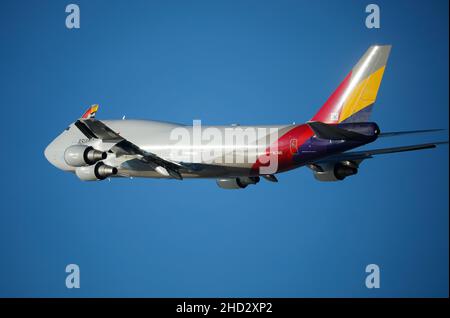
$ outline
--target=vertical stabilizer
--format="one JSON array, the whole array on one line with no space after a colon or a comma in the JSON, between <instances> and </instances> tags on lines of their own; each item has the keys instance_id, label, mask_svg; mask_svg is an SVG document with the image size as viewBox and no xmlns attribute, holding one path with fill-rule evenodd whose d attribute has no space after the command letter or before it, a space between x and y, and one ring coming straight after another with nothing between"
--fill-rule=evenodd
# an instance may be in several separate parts
<instances>
[{"instance_id":1,"label":"vertical stabilizer","mask_svg":"<svg viewBox=\"0 0 450 318\"><path fill-rule=\"evenodd\" d=\"M391 49L391 45L375 45L370 47L334 92L325 103L315 116L310 121L318 121L331 124L346 122L368 122L382 80L386 65Z\"/></svg>"}]
</instances>

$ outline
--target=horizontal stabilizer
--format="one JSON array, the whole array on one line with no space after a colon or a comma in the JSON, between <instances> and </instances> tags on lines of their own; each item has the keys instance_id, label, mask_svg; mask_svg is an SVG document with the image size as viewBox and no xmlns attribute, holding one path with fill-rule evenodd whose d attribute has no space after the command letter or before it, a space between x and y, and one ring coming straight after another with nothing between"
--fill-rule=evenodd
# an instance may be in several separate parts
<instances>
[{"instance_id":1,"label":"horizontal stabilizer","mask_svg":"<svg viewBox=\"0 0 450 318\"><path fill-rule=\"evenodd\" d=\"M421 130L405 131L391 132L381 133L380 132L379 137L390 137L403 135L416 134L425 133L442 131L446 129L428 129L426 130Z\"/></svg>"},{"instance_id":2,"label":"horizontal stabilizer","mask_svg":"<svg viewBox=\"0 0 450 318\"><path fill-rule=\"evenodd\" d=\"M332 155L323 159L318 160L312 163L318 163L316 164L331 162L336 162L348 160L354 161L357 160L362 160L371 158L375 155L395 153L428 149L434 148L439 145L448 144L448 141L443 141L439 142L429 143L406 146L395 147L378 149L371 150L367 150L352 152L345 152L340 154Z\"/></svg>"},{"instance_id":3,"label":"horizontal stabilizer","mask_svg":"<svg viewBox=\"0 0 450 318\"><path fill-rule=\"evenodd\" d=\"M329 140L351 140L364 142L371 138L370 137L362 134L340 128L333 125L326 124L321 122L308 122L309 127L313 130L317 138Z\"/></svg>"}]
</instances>

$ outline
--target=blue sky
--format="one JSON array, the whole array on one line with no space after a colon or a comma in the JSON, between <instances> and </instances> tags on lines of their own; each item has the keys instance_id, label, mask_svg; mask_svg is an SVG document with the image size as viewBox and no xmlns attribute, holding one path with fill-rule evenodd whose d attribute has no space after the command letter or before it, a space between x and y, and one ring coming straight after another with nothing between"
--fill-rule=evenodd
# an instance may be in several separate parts
<instances>
[{"instance_id":1,"label":"blue sky","mask_svg":"<svg viewBox=\"0 0 450 318\"><path fill-rule=\"evenodd\" d=\"M187 123L200 118L203 124L278 124L308 121L372 43L394 45L372 118L385 131L436 128L448 128L448 53L448 1L376 1L381 9L381 30L364 28L366 1L76 1L81 10L81 29L72 31L65 28L65 1L2 1L0 15L0 74L0 104L4 112L0 135L3 143L0 224L0 296L61 297L100 296L180 297L184 296L351 297L409 296L448 297L448 228L448 147L379 157L363 162L359 174L340 183L318 183L307 168L282 173L277 184L264 182L240 192L219 189L213 180L114 180L110 182L85 183L52 167L42 155L47 144L92 103L100 103L99 119L144 118ZM366 149L448 139L448 131L428 136L411 136L380 140ZM65 288L65 265L76 262L81 268L81 289L71 290ZM381 267L381 289L370 290L365 287L365 267L372 262Z\"/></svg>"}]
</instances>

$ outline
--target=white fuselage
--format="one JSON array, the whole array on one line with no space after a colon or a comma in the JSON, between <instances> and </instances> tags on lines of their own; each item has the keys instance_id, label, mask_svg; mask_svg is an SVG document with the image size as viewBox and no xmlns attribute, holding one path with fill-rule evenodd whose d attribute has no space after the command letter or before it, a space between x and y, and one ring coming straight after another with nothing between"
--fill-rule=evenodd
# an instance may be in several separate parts
<instances>
[{"instance_id":1,"label":"white fuselage","mask_svg":"<svg viewBox=\"0 0 450 318\"><path fill-rule=\"evenodd\" d=\"M260 156L265 156L267 147L275 142L282 133L293 127L292 125L256 126L201 126L195 123L191 126L156 121L142 120L103 120L104 123L122 137L138 146L142 149L174 162L182 162L193 167L193 171L182 175L185 177L194 177L213 178L240 175L248 175L251 168ZM102 151L107 151L115 144L104 140L88 138L72 123L68 128L49 145L45 151L46 158L58 168L67 171L75 171L74 167L68 165L64 160L64 152L71 145L82 144L90 146ZM108 157L102 162L118 168L120 176L160 178L165 176L151 167L131 156L108 153Z\"/></svg>"}]
</instances>

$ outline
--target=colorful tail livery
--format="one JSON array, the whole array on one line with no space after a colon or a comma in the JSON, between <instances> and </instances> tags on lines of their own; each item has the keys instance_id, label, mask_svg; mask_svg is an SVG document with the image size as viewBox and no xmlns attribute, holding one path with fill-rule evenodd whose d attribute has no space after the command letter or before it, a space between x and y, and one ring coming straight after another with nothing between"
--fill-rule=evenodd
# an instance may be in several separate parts
<instances>
[{"instance_id":1,"label":"colorful tail livery","mask_svg":"<svg viewBox=\"0 0 450 318\"><path fill-rule=\"evenodd\" d=\"M81 118L85 119L94 118L95 118L96 113L98 110L99 106L98 104L94 104L85 112Z\"/></svg>"},{"instance_id":2,"label":"colorful tail livery","mask_svg":"<svg viewBox=\"0 0 450 318\"><path fill-rule=\"evenodd\" d=\"M122 177L167 178L178 180L189 178L213 178L222 189L241 189L258 183L262 178L271 182L277 182L276 174L304 166L311 169L316 180L323 181L340 181L357 174L363 161L379 155L434 148L447 141L359 151L351 150L376 141L380 137L387 137L434 132L438 130L431 129L385 132L380 130L380 124L368 120L378 92L392 46L371 46L315 116L305 124L242 126L238 125L224 126L209 126L187 125L147 120L102 120L94 119L99 105L92 105L81 118L74 122L46 148L45 155L48 161L61 170L72 172L81 180L92 181Z\"/></svg>"},{"instance_id":3,"label":"colorful tail livery","mask_svg":"<svg viewBox=\"0 0 450 318\"><path fill-rule=\"evenodd\" d=\"M391 49L390 45L380 46L376 45L370 47L340 85L333 93L315 116L310 120L331 124L343 123L364 122L368 122L382 80L386 65Z\"/></svg>"}]
</instances>

